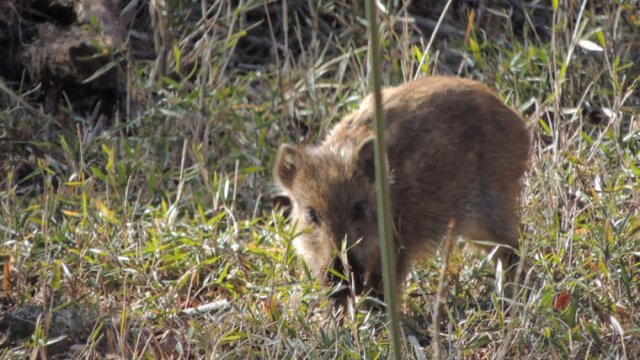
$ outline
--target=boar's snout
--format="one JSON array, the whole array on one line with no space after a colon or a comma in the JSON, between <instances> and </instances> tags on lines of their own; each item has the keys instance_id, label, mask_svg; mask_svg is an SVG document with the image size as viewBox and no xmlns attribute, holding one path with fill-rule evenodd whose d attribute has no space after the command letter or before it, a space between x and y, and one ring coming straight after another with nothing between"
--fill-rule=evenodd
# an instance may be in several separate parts
<instances>
[{"instance_id":1,"label":"boar's snout","mask_svg":"<svg viewBox=\"0 0 640 360\"><path fill-rule=\"evenodd\" d=\"M363 270L354 257L351 251L347 251L346 263L338 256L334 257L330 264L330 268L334 271L327 271L327 279L328 283L333 289L329 297L336 298L351 296L351 288L356 295L362 294L366 288L363 274ZM335 274L341 274L339 276Z\"/></svg>"}]
</instances>

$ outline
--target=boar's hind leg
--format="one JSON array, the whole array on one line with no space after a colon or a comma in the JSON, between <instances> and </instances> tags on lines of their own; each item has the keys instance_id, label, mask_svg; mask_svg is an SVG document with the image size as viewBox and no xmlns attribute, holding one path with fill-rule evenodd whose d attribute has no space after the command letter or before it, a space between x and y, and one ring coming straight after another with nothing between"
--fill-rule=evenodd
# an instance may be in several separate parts
<instances>
[{"instance_id":1,"label":"boar's hind leg","mask_svg":"<svg viewBox=\"0 0 640 360\"><path fill-rule=\"evenodd\" d=\"M494 259L500 260L504 269L509 271L510 276L512 271L515 275L515 270L519 261L519 257L516 252L519 248L519 235L517 217L513 214L508 213L499 215L492 211L491 215L487 214L479 219L467 220L462 223L458 230L459 235L470 241L473 246L481 248L487 252L491 252L496 246L501 245L496 251Z\"/></svg>"}]
</instances>

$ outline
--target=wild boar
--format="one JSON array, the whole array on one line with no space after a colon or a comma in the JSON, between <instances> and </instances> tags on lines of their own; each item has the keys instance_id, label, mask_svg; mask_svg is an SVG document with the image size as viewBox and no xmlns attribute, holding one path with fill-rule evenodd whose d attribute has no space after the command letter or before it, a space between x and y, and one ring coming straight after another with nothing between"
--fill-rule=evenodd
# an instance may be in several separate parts
<instances>
[{"instance_id":1,"label":"wild boar","mask_svg":"<svg viewBox=\"0 0 640 360\"><path fill-rule=\"evenodd\" d=\"M454 235L470 240L483 240L508 246L498 248L496 254L506 268L512 266L519 260L514 250L519 249L519 198L521 191L521 179L528 167L530 155L530 135L523 119L487 87L478 82L462 78L433 76L382 90L383 108L387 124L385 132L392 208L398 284L402 285L411 266L418 260L435 252L446 237L449 221L455 219ZM345 282L330 272L328 268L347 273L351 290L335 291L336 304L343 305L350 294L360 295L368 291L375 296L383 297L381 253L378 233L374 171L373 99L369 95L356 111L343 118L318 146L284 144L279 148L274 170L275 184L291 204L291 217L300 229L307 229L293 241L294 247L313 273L324 285L332 286ZM347 256L336 257L345 248Z\"/></svg>"}]
</instances>

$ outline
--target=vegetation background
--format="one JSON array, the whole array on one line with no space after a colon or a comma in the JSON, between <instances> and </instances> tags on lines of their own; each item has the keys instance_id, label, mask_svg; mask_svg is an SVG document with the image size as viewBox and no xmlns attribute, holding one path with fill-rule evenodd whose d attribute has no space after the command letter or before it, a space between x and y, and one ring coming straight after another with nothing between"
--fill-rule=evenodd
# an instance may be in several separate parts
<instances>
[{"instance_id":1,"label":"vegetation background","mask_svg":"<svg viewBox=\"0 0 640 360\"><path fill-rule=\"evenodd\" d=\"M0 4L0 217L0 256L3 266L0 299L0 358L386 358L390 347L383 314L360 311L342 327L322 316L327 298L289 246L295 234L280 211L273 211L270 167L280 142L316 142L336 120L357 106L368 87L366 24L363 1L243 0L7 1ZM471 77L490 85L509 105L523 112L534 135L533 161L523 194L524 250L532 266L521 294L506 298L500 279L487 255L456 249L448 265L439 324L430 324L442 261L438 256L413 270L404 301L403 349L407 358L430 359L436 345L447 358L640 358L640 9L637 1L559 0L521 1L515 0L379 1L384 83L390 85L435 73ZM430 338L430 327L437 326L440 337Z\"/></svg>"}]
</instances>

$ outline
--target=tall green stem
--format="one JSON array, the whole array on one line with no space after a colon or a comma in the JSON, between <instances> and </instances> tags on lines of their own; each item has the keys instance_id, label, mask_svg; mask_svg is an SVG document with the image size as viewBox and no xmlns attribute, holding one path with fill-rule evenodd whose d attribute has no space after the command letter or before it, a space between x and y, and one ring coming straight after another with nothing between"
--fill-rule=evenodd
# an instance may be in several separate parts
<instances>
[{"instance_id":1,"label":"tall green stem","mask_svg":"<svg viewBox=\"0 0 640 360\"><path fill-rule=\"evenodd\" d=\"M387 149L384 135L386 127L382 108L380 46L377 23L376 0L367 0L366 5L366 12L368 21L370 78L373 91L376 141L375 152L376 165L375 169L379 232L383 272L385 299L390 326L391 343L393 355L396 359L400 359L400 340L398 310L396 293L395 256L393 237L393 227L391 213L391 203L387 173L386 159Z\"/></svg>"}]
</instances>

